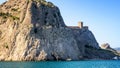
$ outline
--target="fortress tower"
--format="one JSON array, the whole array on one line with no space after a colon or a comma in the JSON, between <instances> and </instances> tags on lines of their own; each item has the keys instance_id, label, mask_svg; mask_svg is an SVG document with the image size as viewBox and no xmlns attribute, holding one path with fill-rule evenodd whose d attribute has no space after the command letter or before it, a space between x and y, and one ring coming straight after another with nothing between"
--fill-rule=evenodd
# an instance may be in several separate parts
<instances>
[{"instance_id":1,"label":"fortress tower","mask_svg":"<svg viewBox=\"0 0 120 68\"><path fill-rule=\"evenodd\" d=\"M83 28L83 22L81 20L79 23L78 21L78 26L79 28Z\"/></svg>"}]
</instances>

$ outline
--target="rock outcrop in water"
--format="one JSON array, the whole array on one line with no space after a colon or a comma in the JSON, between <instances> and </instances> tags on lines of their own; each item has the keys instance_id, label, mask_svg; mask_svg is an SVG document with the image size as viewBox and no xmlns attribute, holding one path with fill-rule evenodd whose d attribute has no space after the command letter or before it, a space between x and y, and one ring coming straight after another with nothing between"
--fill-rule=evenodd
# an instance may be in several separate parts
<instances>
[{"instance_id":1,"label":"rock outcrop in water","mask_svg":"<svg viewBox=\"0 0 120 68\"><path fill-rule=\"evenodd\" d=\"M116 50L110 47L110 44L106 43L105 43L101 45L101 48L105 50L107 50L113 52L116 56L115 55L114 59L120 59L120 53Z\"/></svg>"},{"instance_id":2,"label":"rock outcrop in water","mask_svg":"<svg viewBox=\"0 0 120 68\"><path fill-rule=\"evenodd\" d=\"M116 51L120 53L120 47L118 48L114 48Z\"/></svg>"},{"instance_id":3,"label":"rock outcrop in water","mask_svg":"<svg viewBox=\"0 0 120 68\"><path fill-rule=\"evenodd\" d=\"M78 26L77 28L71 27L66 26L63 20L59 10L58 7L57 7L50 2L47 2L43 0L10 0L0 5L0 60L5 60L11 61L9 60L16 61L25 61L38 60L36 61L43 60L73 60L92 59L110 59L114 57L115 55L112 53L111 52L102 50L99 46L91 31L85 27L79 28Z\"/></svg>"},{"instance_id":4,"label":"rock outcrop in water","mask_svg":"<svg viewBox=\"0 0 120 68\"><path fill-rule=\"evenodd\" d=\"M110 44L106 43L105 43L100 46L102 49L109 50L114 52L118 52L116 50L110 47Z\"/></svg>"}]
</instances>

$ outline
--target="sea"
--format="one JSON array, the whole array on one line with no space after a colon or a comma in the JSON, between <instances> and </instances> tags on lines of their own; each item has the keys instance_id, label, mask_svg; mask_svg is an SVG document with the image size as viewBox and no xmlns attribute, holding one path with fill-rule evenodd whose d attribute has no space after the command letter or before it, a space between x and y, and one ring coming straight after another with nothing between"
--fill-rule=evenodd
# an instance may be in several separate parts
<instances>
[{"instance_id":1,"label":"sea","mask_svg":"<svg viewBox=\"0 0 120 68\"><path fill-rule=\"evenodd\" d=\"M0 68L120 68L120 60L106 60L108 61L104 60L106 61L102 60L97 60L99 61L95 60L91 60L93 61L47 61L33 62L16 62L18 61L14 62L0 62Z\"/></svg>"}]
</instances>

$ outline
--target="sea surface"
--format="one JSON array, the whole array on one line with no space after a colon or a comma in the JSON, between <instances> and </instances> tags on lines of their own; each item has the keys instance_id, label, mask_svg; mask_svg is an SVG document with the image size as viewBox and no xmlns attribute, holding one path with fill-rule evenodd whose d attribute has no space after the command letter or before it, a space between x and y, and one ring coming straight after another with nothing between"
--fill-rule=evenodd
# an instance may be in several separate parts
<instances>
[{"instance_id":1,"label":"sea surface","mask_svg":"<svg viewBox=\"0 0 120 68\"><path fill-rule=\"evenodd\" d=\"M116 60L112 60L106 61L101 60L99 61L56 61L58 62L54 61L49 61L35 62L0 62L0 68L120 68L120 61Z\"/></svg>"}]
</instances>

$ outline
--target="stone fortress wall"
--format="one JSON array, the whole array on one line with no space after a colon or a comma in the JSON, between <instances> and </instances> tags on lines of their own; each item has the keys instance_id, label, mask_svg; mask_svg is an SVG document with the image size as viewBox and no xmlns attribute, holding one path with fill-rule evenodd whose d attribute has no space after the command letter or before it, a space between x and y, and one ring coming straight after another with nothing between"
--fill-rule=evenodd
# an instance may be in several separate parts
<instances>
[{"instance_id":1,"label":"stone fortress wall","mask_svg":"<svg viewBox=\"0 0 120 68\"><path fill-rule=\"evenodd\" d=\"M90 28L88 26L84 26L84 23L81 21L79 21L77 26L67 26L74 29L83 29L88 30Z\"/></svg>"}]
</instances>

